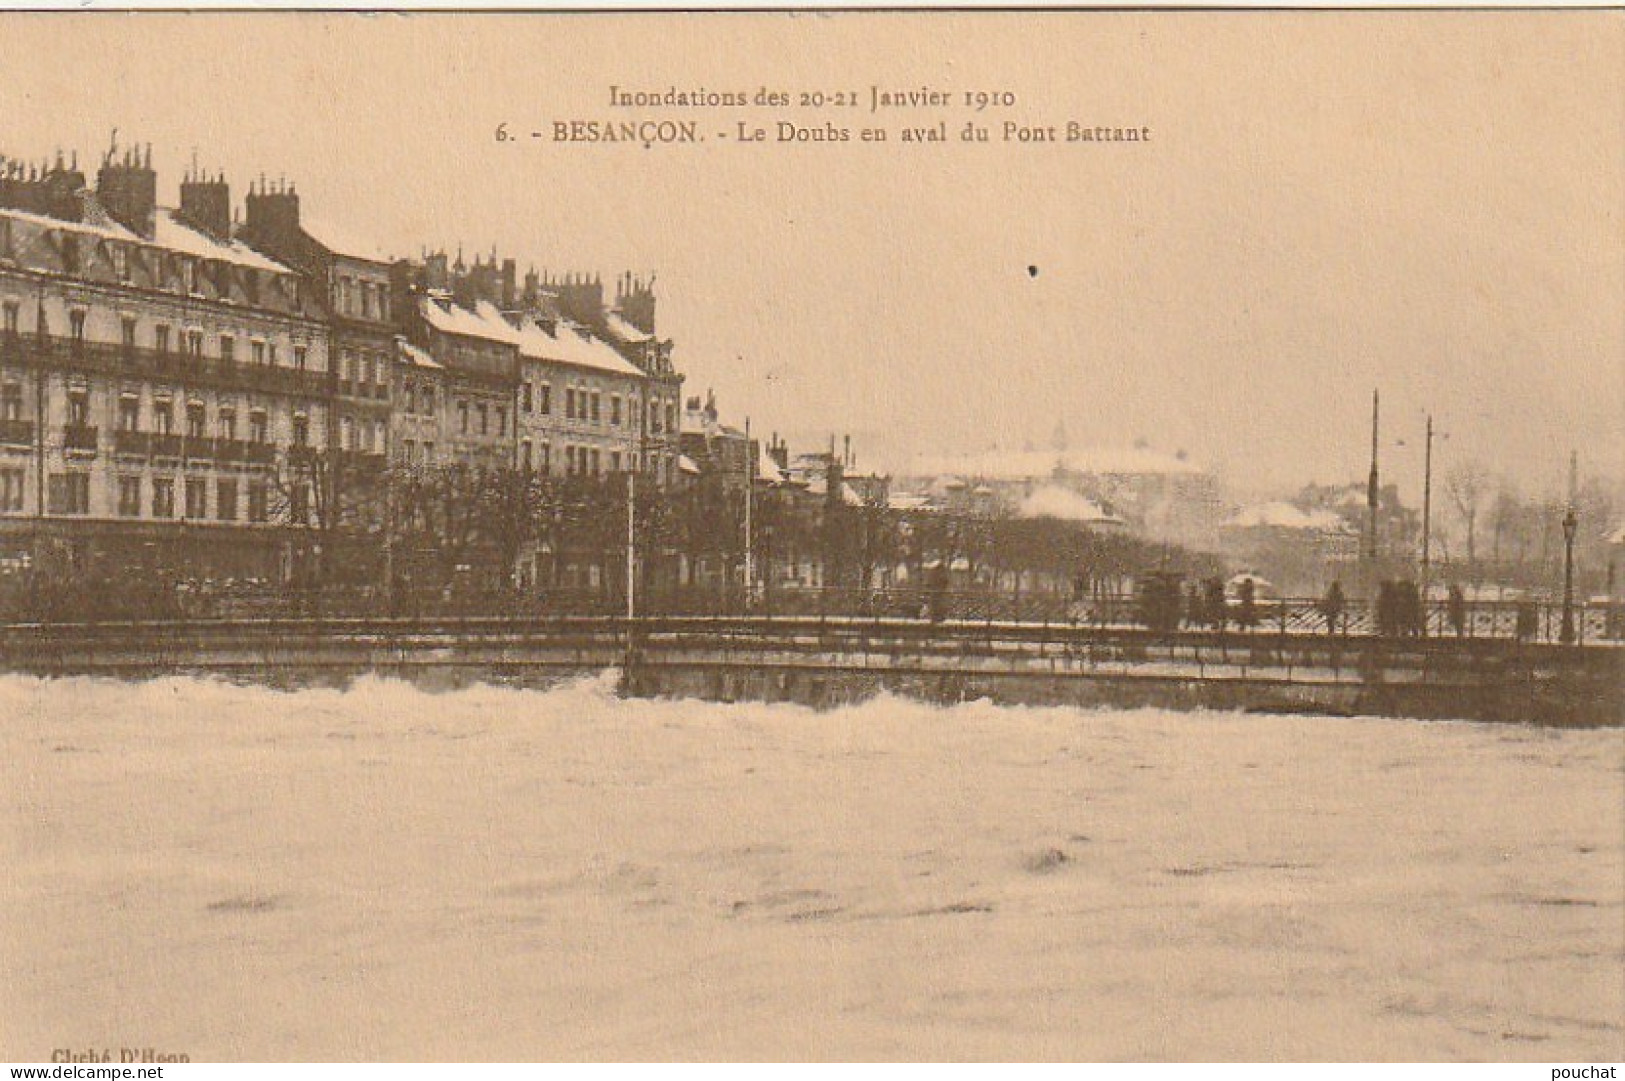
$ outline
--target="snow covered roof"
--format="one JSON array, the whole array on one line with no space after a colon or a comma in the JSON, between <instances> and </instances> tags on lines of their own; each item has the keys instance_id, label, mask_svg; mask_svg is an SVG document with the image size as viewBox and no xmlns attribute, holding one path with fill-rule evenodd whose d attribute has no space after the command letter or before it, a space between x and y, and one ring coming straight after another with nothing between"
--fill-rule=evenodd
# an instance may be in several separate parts
<instances>
[{"instance_id":1,"label":"snow covered roof","mask_svg":"<svg viewBox=\"0 0 1625 1081\"><path fill-rule=\"evenodd\" d=\"M558 322L556 333L551 334L538 322L527 319L515 333L523 357L539 360L550 360L621 375L642 376L643 372L619 354L609 345L570 323Z\"/></svg>"},{"instance_id":2,"label":"snow covered roof","mask_svg":"<svg viewBox=\"0 0 1625 1081\"><path fill-rule=\"evenodd\" d=\"M31 224L103 239L112 239L135 243L152 243L113 222L99 223L69 221L16 209L0 209L0 216Z\"/></svg>"},{"instance_id":3,"label":"snow covered roof","mask_svg":"<svg viewBox=\"0 0 1625 1081\"><path fill-rule=\"evenodd\" d=\"M262 255L237 240L221 241L183 222L178 216L178 211L168 208L159 208L154 215L154 243L158 246L204 259L219 260L258 270L286 274L292 272L289 268Z\"/></svg>"},{"instance_id":4,"label":"snow covered roof","mask_svg":"<svg viewBox=\"0 0 1625 1081\"><path fill-rule=\"evenodd\" d=\"M1125 448L1082 448L1074 450L996 451L966 455L918 457L908 472L915 476L933 476L947 474L992 479L1021 479L1051 476L1058 468L1066 472L1099 475L1193 475L1207 472L1202 466L1186 458L1144 447Z\"/></svg>"},{"instance_id":5,"label":"snow covered roof","mask_svg":"<svg viewBox=\"0 0 1625 1081\"><path fill-rule=\"evenodd\" d=\"M347 232L343 226L324 220L312 220L307 215L300 225L305 233L335 254L383 263L394 263L394 257L382 249L375 241L357 237Z\"/></svg>"},{"instance_id":6,"label":"snow covered roof","mask_svg":"<svg viewBox=\"0 0 1625 1081\"><path fill-rule=\"evenodd\" d=\"M397 344L401 358L408 363L420 368L439 370L443 370L443 366L434 360L428 352L402 339L397 339Z\"/></svg>"},{"instance_id":7,"label":"snow covered roof","mask_svg":"<svg viewBox=\"0 0 1625 1081\"><path fill-rule=\"evenodd\" d=\"M851 485L843 481L841 485L840 496L843 503L848 506L863 506L864 502L862 498ZM828 492L827 480L823 478L810 480L805 490L808 494L814 496L823 496Z\"/></svg>"},{"instance_id":8,"label":"snow covered roof","mask_svg":"<svg viewBox=\"0 0 1625 1081\"><path fill-rule=\"evenodd\" d=\"M620 341L627 343L643 343L653 340L653 335L646 333L629 322L618 312L611 311L605 319L606 329L609 333Z\"/></svg>"},{"instance_id":9,"label":"snow covered roof","mask_svg":"<svg viewBox=\"0 0 1625 1081\"><path fill-rule=\"evenodd\" d=\"M2 216L56 230L99 239L160 248L204 259L222 261L258 270L281 274L294 273L289 267L267 258L237 240L221 241L181 221L173 208L158 208L154 214L154 237L150 240L127 229L110 219L104 222L73 222L18 210L0 210Z\"/></svg>"},{"instance_id":10,"label":"snow covered roof","mask_svg":"<svg viewBox=\"0 0 1625 1081\"><path fill-rule=\"evenodd\" d=\"M1124 523L1122 519L1109 513L1097 503L1067 488L1057 485L1049 485L1036 489L1021 503L1018 514L1024 518L1051 518L1066 521L1101 524L1120 525Z\"/></svg>"},{"instance_id":11,"label":"snow covered roof","mask_svg":"<svg viewBox=\"0 0 1625 1081\"><path fill-rule=\"evenodd\" d=\"M761 443L757 441L757 461L756 476L758 480L765 481L772 484L783 484L789 479L787 475L769 453L767 447Z\"/></svg>"},{"instance_id":12,"label":"snow covered roof","mask_svg":"<svg viewBox=\"0 0 1625 1081\"><path fill-rule=\"evenodd\" d=\"M1307 530L1323 532L1342 532L1346 530L1346 522L1335 512L1324 510L1305 511L1282 500L1251 505L1244 508L1224 524L1230 528L1277 528L1293 530Z\"/></svg>"},{"instance_id":13,"label":"snow covered roof","mask_svg":"<svg viewBox=\"0 0 1625 1081\"><path fill-rule=\"evenodd\" d=\"M477 338L504 344L518 345L519 334L488 301L481 301L472 310L448 301L427 298L420 301L419 308L426 322L442 333Z\"/></svg>"}]
</instances>

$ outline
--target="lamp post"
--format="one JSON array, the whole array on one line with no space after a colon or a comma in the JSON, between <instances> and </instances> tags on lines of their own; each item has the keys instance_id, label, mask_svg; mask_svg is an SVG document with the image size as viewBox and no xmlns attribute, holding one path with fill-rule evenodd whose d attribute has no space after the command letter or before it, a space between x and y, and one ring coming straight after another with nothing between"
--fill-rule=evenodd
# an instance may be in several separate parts
<instances>
[{"instance_id":1,"label":"lamp post","mask_svg":"<svg viewBox=\"0 0 1625 1081\"><path fill-rule=\"evenodd\" d=\"M1574 543L1578 522L1576 499L1577 475L1577 452L1571 451L1569 494L1562 525L1565 545L1564 568L1564 588L1559 639L1561 644L1572 645L1577 640L1573 606L1573 563Z\"/></svg>"},{"instance_id":2,"label":"lamp post","mask_svg":"<svg viewBox=\"0 0 1625 1081\"><path fill-rule=\"evenodd\" d=\"M1430 567L1431 484L1432 445L1434 436L1433 419L1430 412L1427 417L1425 438L1422 543L1420 569L1420 589L1424 613L1426 609L1428 594Z\"/></svg>"}]
</instances>

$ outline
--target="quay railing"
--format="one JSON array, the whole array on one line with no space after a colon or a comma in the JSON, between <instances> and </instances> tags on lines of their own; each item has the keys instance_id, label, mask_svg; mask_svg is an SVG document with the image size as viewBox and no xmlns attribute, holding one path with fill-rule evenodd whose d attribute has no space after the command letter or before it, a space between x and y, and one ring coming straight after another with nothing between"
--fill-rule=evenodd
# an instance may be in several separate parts
<instances>
[{"instance_id":1,"label":"quay railing","mask_svg":"<svg viewBox=\"0 0 1625 1081\"><path fill-rule=\"evenodd\" d=\"M1556 643L1562 639L1562 605L1552 600L1429 602L1404 626L1380 625L1373 605L1355 599L1330 614L1319 599L1260 599L1249 608L1231 601L1222 613L1205 609L1160 614L1148 612L1141 596L1104 595L1078 599L1049 594L1011 595L986 592L913 590L779 589L747 597L741 589L674 587L648 590L636 598L636 615L646 619L774 620L852 623L883 622L1052 628L1075 633L1138 630L1170 637L1202 633L1257 640L1278 637L1492 640ZM120 601L116 588L99 588L75 599L0 592L0 623L60 622L75 623L138 619L196 622L282 619L522 621L560 617L605 618L625 615L625 595L595 589L398 589L390 593L375 587L301 589L256 582L187 581L165 584L142 581L140 592ZM1572 611L1575 644L1625 644L1625 603L1576 603Z\"/></svg>"}]
</instances>

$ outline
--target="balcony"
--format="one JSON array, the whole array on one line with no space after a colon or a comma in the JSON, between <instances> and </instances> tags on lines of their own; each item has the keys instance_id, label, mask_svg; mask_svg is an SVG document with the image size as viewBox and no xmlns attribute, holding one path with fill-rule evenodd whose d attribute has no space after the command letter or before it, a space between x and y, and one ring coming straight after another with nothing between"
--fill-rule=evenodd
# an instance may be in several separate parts
<instances>
[{"instance_id":1,"label":"balcony","mask_svg":"<svg viewBox=\"0 0 1625 1081\"><path fill-rule=\"evenodd\" d=\"M154 437L151 433L121 429L114 432L114 453L120 455L147 457L152 454L152 441Z\"/></svg>"},{"instance_id":2,"label":"balcony","mask_svg":"<svg viewBox=\"0 0 1625 1081\"><path fill-rule=\"evenodd\" d=\"M212 461L215 457L215 440L206 436L188 434L183 440L183 457L188 461Z\"/></svg>"},{"instance_id":3,"label":"balcony","mask_svg":"<svg viewBox=\"0 0 1625 1081\"><path fill-rule=\"evenodd\" d=\"M67 424L63 430L63 445L65 450L72 452L95 454L98 448L99 438L98 427L79 424Z\"/></svg>"},{"instance_id":4,"label":"balcony","mask_svg":"<svg viewBox=\"0 0 1625 1081\"><path fill-rule=\"evenodd\" d=\"M31 337L7 340L0 336L0 353L8 359L75 368L128 377L132 376L178 383L187 386L259 391L275 394L321 397L327 392L326 373L223 361L221 359L141 348L114 343L98 343L55 337L43 339Z\"/></svg>"},{"instance_id":5,"label":"balcony","mask_svg":"<svg viewBox=\"0 0 1625 1081\"><path fill-rule=\"evenodd\" d=\"M21 419L0 420L0 445L28 447L33 445L34 437L34 425L32 421Z\"/></svg>"},{"instance_id":6,"label":"balcony","mask_svg":"<svg viewBox=\"0 0 1625 1081\"><path fill-rule=\"evenodd\" d=\"M275 459L276 447L272 444L264 442L249 441L244 444L244 461L253 464L272 464Z\"/></svg>"},{"instance_id":7,"label":"balcony","mask_svg":"<svg viewBox=\"0 0 1625 1081\"><path fill-rule=\"evenodd\" d=\"M375 473L383 470L386 463L386 457L383 453L367 451L345 450L338 452L337 461L344 468L355 473Z\"/></svg>"},{"instance_id":8,"label":"balcony","mask_svg":"<svg viewBox=\"0 0 1625 1081\"><path fill-rule=\"evenodd\" d=\"M150 453L155 457L181 458L183 450L183 444L182 437L176 434L168 433L155 433L150 435Z\"/></svg>"}]
</instances>

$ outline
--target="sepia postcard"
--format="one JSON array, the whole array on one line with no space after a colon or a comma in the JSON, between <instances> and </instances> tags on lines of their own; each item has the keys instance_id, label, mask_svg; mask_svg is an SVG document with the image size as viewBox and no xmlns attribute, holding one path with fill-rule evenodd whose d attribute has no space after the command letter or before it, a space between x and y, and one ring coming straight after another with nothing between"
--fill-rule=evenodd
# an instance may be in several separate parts
<instances>
[{"instance_id":1,"label":"sepia postcard","mask_svg":"<svg viewBox=\"0 0 1625 1081\"><path fill-rule=\"evenodd\" d=\"M268 1062L1535 1062L1589 1078L1625 1055L1625 18L1585 10L0 13L0 1055L0 1059L147 1078L169 1064Z\"/></svg>"}]
</instances>

